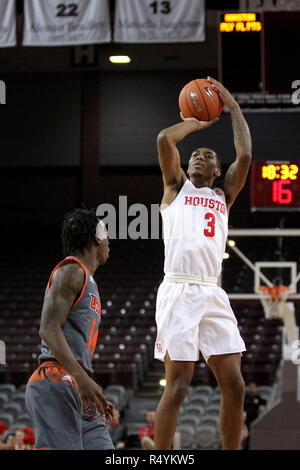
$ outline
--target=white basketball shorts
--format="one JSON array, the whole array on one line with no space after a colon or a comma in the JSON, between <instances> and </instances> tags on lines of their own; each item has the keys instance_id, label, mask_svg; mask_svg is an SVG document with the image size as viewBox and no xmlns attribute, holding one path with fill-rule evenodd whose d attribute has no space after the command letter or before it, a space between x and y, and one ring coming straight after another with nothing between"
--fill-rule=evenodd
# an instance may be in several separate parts
<instances>
[{"instance_id":1,"label":"white basketball shorts","mask_svg":"<svg viewBox=\"0 0 300 470\"><path fill-rule=\"evenodd\" d=\"M199 361L199 349L206 361L213 355L240 353L246 350L244 342L240 335L236 318L231 308L228 297L224 290L218 286L205 286L197 284L170 282L164 280L159 287L156 304L156 314L157 334L154 357L164 362L166 351L172 361Z\"/></svg>"}]
</instances>

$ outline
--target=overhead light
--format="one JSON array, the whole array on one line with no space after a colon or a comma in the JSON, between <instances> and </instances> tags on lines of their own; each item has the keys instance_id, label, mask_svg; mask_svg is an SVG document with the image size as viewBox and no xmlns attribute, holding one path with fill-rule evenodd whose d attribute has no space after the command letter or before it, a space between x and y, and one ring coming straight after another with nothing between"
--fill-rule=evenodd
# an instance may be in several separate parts
<instances>
[{"instance_id":1,"label":"overhead light","mask_svg":"<svg viewBox=\"0 0 300 470\"><path fill-rule=\"evenodd\" d=\"M165 387L166 385L166 379L161 379L159 382L160 386Z\"/></svg>"},{"instance_id":2,"label":"overhead light","mask_svg":"<svg viewBox=\"0 0 300 470\"><path fill-rule=\"evenodd\" d=\"M116 64L121 64L130 63L131 61L130 57L125 55L114 55L109 57L110 62Z\"/></svg>"},{"instance_id":3,"label":"overhead light","mask_svg":"<svg viewBox=\"0 0 300 470\"><path fill-rule=\"evenodd\" d=\"M230 257L229 253L225 252L223 256L223 259L228 259Z\"/></svg>"},{"instance_id":4,"label":"overhead light","mask_svg":"<svg viewBox=\"0 0 300 470\"><path fill-rule=\"evenodd\" d=\"M228 245L232 247L236 245L236 244L234 240L229 240L228 243Z\"/></svg>"}]
</instances>

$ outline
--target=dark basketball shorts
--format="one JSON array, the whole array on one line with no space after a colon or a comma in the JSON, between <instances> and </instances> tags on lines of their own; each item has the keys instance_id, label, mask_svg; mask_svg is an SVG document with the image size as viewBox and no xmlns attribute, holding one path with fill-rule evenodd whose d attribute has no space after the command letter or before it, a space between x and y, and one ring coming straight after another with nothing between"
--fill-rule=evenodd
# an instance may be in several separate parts
<instances>
[{"instance_id":1,"label":"dark basketball shorts","mask_svg":"<svg viewBox=\"0 0 300 470\"><path fill-rule=\"evenodd\" d=\"M35 449L68 450L113 450L114 446L111 439L103 419L97 411L97 419L93 417L89 407L87 416L82 414L82 406L73 377L62 367L55 361L48 361L41 364L35 371L30 378L26 387L25 402L27 410L31 418L36 438Z\"/></svg>"}]
</instances>

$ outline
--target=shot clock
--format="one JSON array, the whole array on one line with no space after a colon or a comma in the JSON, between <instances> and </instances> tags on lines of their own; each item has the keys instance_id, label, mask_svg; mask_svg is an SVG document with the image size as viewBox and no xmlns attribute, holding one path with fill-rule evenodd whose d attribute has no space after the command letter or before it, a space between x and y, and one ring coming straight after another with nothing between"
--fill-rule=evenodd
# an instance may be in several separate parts
<instances>
[{"instance_id":1,"label":"shot clock","mask_svg":"<svg viewBox=\"0 0 300 470\"><path fill-rule=\"evenodd\" d=\"M252 211L300 211L300 161L259 161L252 163L251 173L250 194L250 205Z\"/></svg>"}]
</instances>

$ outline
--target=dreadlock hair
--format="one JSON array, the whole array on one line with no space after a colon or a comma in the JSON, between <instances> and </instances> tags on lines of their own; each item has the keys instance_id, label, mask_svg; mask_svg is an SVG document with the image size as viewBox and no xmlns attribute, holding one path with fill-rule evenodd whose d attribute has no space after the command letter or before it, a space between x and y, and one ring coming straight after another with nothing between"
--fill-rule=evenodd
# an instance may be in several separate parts
<instances>
[{"instance_id":1,"label":"dreadlock hair","mask_svg":"<svg viewBox=\"0 0 300 470\"><path fill-rule=\"evenodd\" d=\"M63 221L61 234L63 246L63 252L65 256L76 255L83 253L84 250L89 248L90 244L95 238L96 227L99 221L99 220L94 211L78 208L72 210L66 214Z\"/></svg>"}]
</instances>

